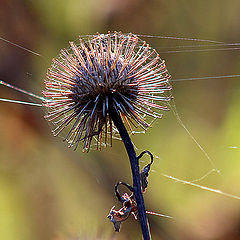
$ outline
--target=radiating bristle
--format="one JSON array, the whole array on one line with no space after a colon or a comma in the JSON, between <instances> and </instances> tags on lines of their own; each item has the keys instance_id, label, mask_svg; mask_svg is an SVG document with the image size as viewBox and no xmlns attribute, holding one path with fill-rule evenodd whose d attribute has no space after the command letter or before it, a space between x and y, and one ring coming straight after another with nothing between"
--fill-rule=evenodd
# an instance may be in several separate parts
<instances>
[{"instance_id":1,"label":"radiating bristle","mask_svg":"<svg viewBox=\"0 0 240 240\"><path fill-rule=\"evenodd\" d=\"M83 149L88 151L94 140L97 150L108 144L108 138L112 143L113 130L111 116L109 116L109 108L116 108L130 131L138 125L146 130L150 125L147 123L146 116L159 118L163 115L158 112L160 110L167 110L168 107L160 105L160 102L169 101L171 98L161 95L166 91L171 89L169 82L170 75L169 75L164 61L160 59L158 53L135 35L116 32L112 34L99 34L79 39L79 46L72 41L68 50L62 49L58 58L54 59L51 67L48 71L45 83L46 87L43 93L46 98L44 105L48 111L46 118L49 122L53 124L53 131L54 135L58 135L67 129L64 140L68 142L70 147L75 146L75 150L82 141Z\"/></svg>"}]
</instances>

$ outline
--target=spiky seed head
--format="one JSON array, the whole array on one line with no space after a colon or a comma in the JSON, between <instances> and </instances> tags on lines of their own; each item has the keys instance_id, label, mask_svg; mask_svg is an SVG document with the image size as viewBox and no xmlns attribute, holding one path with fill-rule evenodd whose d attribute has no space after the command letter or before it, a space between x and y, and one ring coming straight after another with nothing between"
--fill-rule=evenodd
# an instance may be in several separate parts
<instances>
[{"instance_id":1,"label":"spiky seed head","mask_svg":"<svg viewBox=\"0 0 240 240\"><path fill-rule=\"evenodd\" d=\"M46 98L44 103L48 112L45 117L53 126L53 133L56 136L65 131L64 140L68 142L70 147L75 146L75 150L81 141L83 144L83 150L88 150L95 140L96 149L101 149L101 146L112 142L112 136L118 131L114 128L109 111L110 108L116 108L122 119L128 127L129 131L138 126L146 130L150 125L146 120L147 116L158 118L162 117L158 110L167 110L163 103L170 100L164 95L165 91L172 89L169 83L170 76L166 68L165 62L160 58L158 53L145 42L139 39L137 35L116 32L114 33L92 35L83 38L79 36L79 44L70 41L70 49L62 49L59 55L48 70L45 82L45 90L43 93Z\"/></svg>"}]
</instances>

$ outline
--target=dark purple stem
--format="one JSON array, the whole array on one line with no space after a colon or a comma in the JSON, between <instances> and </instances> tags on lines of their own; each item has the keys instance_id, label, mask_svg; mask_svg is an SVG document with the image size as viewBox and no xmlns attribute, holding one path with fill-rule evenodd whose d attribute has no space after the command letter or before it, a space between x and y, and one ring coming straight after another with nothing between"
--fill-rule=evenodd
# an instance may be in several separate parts
<instances>
[{"instance_id":1,"label":"dark purple stem","mask_svg":"<svg viewBox=\"0 0 240 240\"><path fill-rule=\"evenodd\" d=\"M118 112L115 108L116 107L111 107L109 110L110 117L111 117L115 125L118 130L123 142L124 142L125 147L128 154L131 166L133 181L133 187L138 209L138 215L141 226L143 236L144 240L149 240L151 239L148 221L146 215L146 214L142 192L140 180L139 162L136 155L133 145L128 133Z\"/></svg>"}]
</instances>

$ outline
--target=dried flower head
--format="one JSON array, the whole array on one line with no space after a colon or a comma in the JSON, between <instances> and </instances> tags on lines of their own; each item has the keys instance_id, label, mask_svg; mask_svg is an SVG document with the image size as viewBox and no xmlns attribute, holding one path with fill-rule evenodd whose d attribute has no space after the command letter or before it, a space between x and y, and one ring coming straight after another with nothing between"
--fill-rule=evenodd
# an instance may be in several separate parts
<instances>
[{"instance_id":1,"label":"dried flower head","mask_svg":"<svg viewBox=\"0 0 240 240\"><path fill-rule=\"evenodd\" d=\"M159 54L146 43L133 34L124 34L116 32L115 33L91 35L83 38L79 38L80 45L76 45L74 42L70 42L70 48L61 50L58 58L53 59L53 63L49 69L47 75L45 82L46 88L43 93L47 99L44 103L48 111L46 118L53 126L53 132L55 136L67 130L63 139L69 143L69 147L75 146L75 150L81 141L84 149L89 151L93 138L98 149L103 145L107 145L109 138L111 143L114 130L109 109L114 107L119 113L122 119L127 125L130 131L135 127L140 126L146 130L150 125L146 120L146 116L150 116L154 118L160 118L161 114L157 110L167 110L167 107L162 105L163 101L168 101L169 97L163 96L164 92L171 89L169 82L170 75L169 75L164 61L160 59Z\"/></svg>"}]
</instances>

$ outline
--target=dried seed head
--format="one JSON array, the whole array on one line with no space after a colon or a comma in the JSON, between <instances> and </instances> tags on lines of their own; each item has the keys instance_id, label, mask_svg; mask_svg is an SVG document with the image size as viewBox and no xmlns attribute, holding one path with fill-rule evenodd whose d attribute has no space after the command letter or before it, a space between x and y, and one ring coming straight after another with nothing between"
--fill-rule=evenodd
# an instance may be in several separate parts
<instances>
[{"instance_id":1,"label":"dried seed head","mask_svg":"<svg viewBox=\"0 0 240 240\"><path fill-rule=\"evenodd\" d=\"M55 136L65 131L64 140L69 143L69 147L75 146L75 150L81 141L84 150L88 150L92 144L92 140L95 140L96 147L100 150L102 145L107 145L109 139L112 141L113 132L118 132L112 126L111 116L109 114L109 109L113 108L117 109L122 119L127 125L130 131L139 125L145 130L150 126L146 120L146 116L150 116L154 118L160 118L159 110L167 110L167 106L162 106L162 101L168 101L169 97L163 96L164 92L171 89L169 82L170 75L169 75L164 61L160 59L159 54L147 44L135 35L116 32L112 34L99 34L90 36L83 38L79 38L80 44L76 45L74 42L70 42L70 49L62 49L57 59L53 59L53 65L49 68L45 82L46 88L43 93L47 99L44 103L48 111L46 118L53 126L53 132Z\"/></svg>"}]
</instances>

